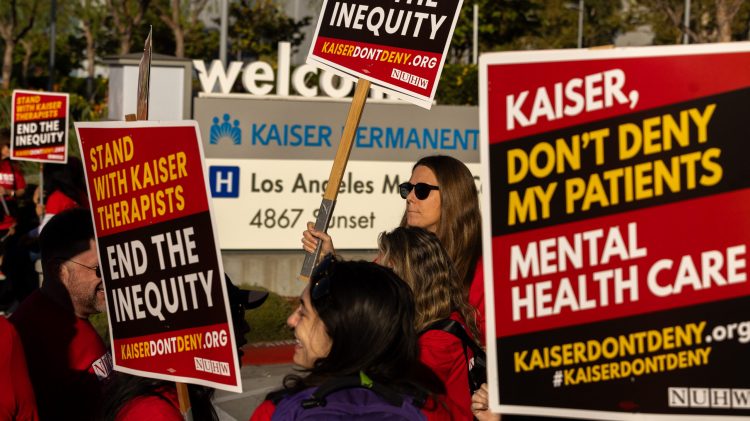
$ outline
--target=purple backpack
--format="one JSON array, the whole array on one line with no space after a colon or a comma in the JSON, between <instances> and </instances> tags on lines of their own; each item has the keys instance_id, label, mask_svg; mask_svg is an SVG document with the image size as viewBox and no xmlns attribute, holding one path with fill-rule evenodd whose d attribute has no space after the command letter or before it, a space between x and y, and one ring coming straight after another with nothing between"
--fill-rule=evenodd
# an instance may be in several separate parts
<instances>
[{"instance_id":1,"label":"purple backpack","mask_svg":"<svg viewBox=\"0 0 750 421\"><path fill-rule=\"evenodd\" d=\"M277 405L271 420L348 420L370 420L374 421L397 420L426 420L425 416L420 409L424 402L424 397L415 398L411 396L398 393L382 385L374 383L365 376L360 377L353 376L331 379L319 387L313 387L283 398Z\"/></svg>"}]
</instances>

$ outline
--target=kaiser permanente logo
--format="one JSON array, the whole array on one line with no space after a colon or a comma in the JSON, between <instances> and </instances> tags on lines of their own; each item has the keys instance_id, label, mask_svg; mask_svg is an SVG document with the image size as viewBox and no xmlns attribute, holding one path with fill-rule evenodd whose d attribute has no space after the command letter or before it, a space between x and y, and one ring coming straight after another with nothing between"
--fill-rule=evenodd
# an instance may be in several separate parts
<instances>
[{"instance_id":1,"label":"kaiser permanente logo","mask_svg":"<svg viewBox=\"0 0 750 421\"><path fill-rule=\"evenodd\" d=\"M475 129L383 127L378 126L358 126L354 142L357 148L369 149L462 150L476 150L479 132ZM312 147L331 147L334 142L334 128L325 124L290 124L268 123L251 123L249 133L249 144L253 146ZM229 113L224 113L221 117L213 116L208 142L213 145L223 144L242 145L242 132L239 119L233 119Z\"/></svg>"},{"instance_id":2,"label":"kaiser permanente logo","mask_svg":"<svg viewBox=\"0 0 750 421\"><path fill-rule=\"evenodd\" d=\"M219 117L214 117L210 130L210 135L209 140L210 144L217 144L225 142L230 142L236 145L241 145L242 131L239 126L240 122L236 118L231 124L230 121L231 117L227 112L223 116L223 121L219 123Z\"/></svg>"}]
</instances>

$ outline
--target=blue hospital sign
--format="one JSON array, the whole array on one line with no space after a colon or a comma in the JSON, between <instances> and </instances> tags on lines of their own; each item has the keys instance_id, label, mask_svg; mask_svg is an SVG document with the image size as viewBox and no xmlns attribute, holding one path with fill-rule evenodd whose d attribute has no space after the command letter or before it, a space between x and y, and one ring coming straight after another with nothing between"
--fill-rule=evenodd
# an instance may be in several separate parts
<instances>
[{"instance_id":1,"label":"blue hospital sign","mask_svg":"<svg viewBox=\"0 0 750 421\"><path fill-rule=\"evenodd\" d=\"M219 198L239 198L239 186L240 168L237 166L209 166L209 180L212 197Z\"/></svg>"}]
</instances>

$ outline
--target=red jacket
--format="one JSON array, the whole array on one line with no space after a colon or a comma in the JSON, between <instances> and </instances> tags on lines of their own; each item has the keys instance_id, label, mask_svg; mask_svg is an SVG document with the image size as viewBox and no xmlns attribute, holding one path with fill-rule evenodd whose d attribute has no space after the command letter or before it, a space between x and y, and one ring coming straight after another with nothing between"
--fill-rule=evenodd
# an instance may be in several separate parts
<instances>
[{"instance_id":1,"label":"red jacket","mask_svg":"<svg viewBox=\"0 0 750 421\"><path fill-rule=\"evenodd\" d=\"M444 384L446 389L446 395L438 397L446 403L451 414L451 419L455 421L464 420L472 421L473 417L471 410L471 398L469 386L467 361L461 340L450 333L438 330L430 330L421 335L419 340L420 352L420 361L430 368ZM463 321L457 312L453 312L450 318L463 324ZM428 413L428 419L434 420Z\"/></svg>"},{"instance_id":2,"label":"red jacket","mask_svg":"<svg viewBox=\"0 0 750 421\"><path fill-rule=\"evenodd\" d=\"M38 420L36 404L34 395L27 371L27 368L20 339L11 325L4 317L0 316L0 374L0 420L27 420L34 421Z\"/></svg>"},{"instance_id":3,"label":"red jacket","mask_svg":"<svg viewBox=\"0 0 750 421\"><path fill-rule=\"evenodd\" d=\"M165 387L158 390L159 396L150 395L138 397L127 403L117 414L116 421L139 421L143 420L156 421L183 421L184 419L180 412L177 394L175 387Z\"/></svg>"},{"instance_id":4,"label":"red jacket","mask_svg":"<svg viewBox=\"0 0 750 421\"><path fill-rule=\"evenodd\" d=\"M112 371L112 360L101 339L88 320L76 317L72 310L65 309L49 298L39 289L26 298L10 318L22 341L30 377L36 397L40 419L45 420L70 419L85 420L94 418L98 412L102 391L102 381L108 378Z\"/></svg>"}]
</instances>

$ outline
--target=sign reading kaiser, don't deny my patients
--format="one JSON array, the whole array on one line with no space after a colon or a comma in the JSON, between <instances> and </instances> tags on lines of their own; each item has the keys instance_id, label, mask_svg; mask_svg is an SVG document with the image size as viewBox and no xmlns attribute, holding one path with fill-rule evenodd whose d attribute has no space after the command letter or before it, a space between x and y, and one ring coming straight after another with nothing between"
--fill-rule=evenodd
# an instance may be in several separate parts
<instances>
[{"instance_id":1,"label":"sign reading kaiser, don't deny my patients","mask_svg":"<svg viewBox=\"0 0 750 421\"><path fill-rule=\"evenodd\" d=\"M147 122L76 123L85 169L106 295L115 369L142 376L203 385L233 391L241 391L238 361L222 267L208 194L198 127L196 122Z\"/></svg>"},{"instance_id":2,"label":"sign reading kaiser, don't deny my patients","mask_svg":"<svg viewBox=\"0 0 750 421\"><path fill-rule=\"evenodd\" d=\"M491 407L496 411L531 415L620 420L724 419L750 416L750 286L748 261L750 198L750 125L750 42L686 46L591 50L566 50L487 54L480 59L480 113L483 177L490 192L482 197L488 322L488 351Z\"/></svg>"}]
</instances>

